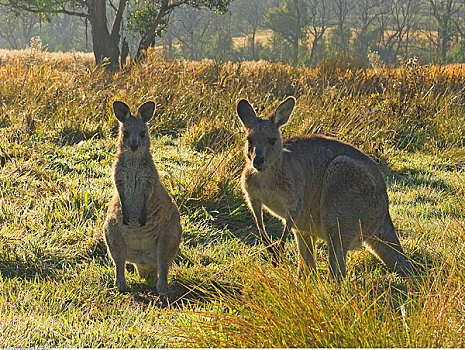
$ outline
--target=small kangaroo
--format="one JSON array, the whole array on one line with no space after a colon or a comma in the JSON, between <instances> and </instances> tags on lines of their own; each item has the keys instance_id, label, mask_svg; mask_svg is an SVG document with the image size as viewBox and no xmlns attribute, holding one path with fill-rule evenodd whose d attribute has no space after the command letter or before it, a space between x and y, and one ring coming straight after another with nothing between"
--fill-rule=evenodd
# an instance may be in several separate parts
<instances>
[{"instance_id":1,"label":"small kangaroo","mask_svg":"<svg viewBox=\"0 0 465 350\"><path fill-rule=\"evenodd\" d=\"M295 137L282 141L279 128L287 123L295 104L295 98L289 97L267 118L263 119L257 116L249 102L243 99L238 102L237 112L246 132L245 155L246 163L242 173L241 182L243 192L252 212L262 240L273 255L273 263L277 261L278 252L274 247L270 247L271 241L267 234L263 222L262 211L263 207L273 215L283 220L284 230L278 247L281 252L286 239L293 230L301 257L308 268L315 270L314 245L315 239L322 239L328 242L328 252L331 274L338 280L346 275L346 257L348 250L357 249L363 243L389 267L404 276L415 275L416 271L404 254L393 226L388 208L388 197L385 181L377 165L370 157L348 144L332 138L318 135Z\"/></svg>"},{"instance_id":2,"label":"small kangaroo","mask_svg":"<svg viewBox=\"0 0 465 350\"><path fill-rule=\"evenodd\" d=\"M182 229L180 223L180 216L177 206L161 183L154 163L150 153L150 141L147 123L153 116L155 105L152 101L143 104L139 107L138 116L131 115L129 107L125 103L117 101L113 103L114 114L120 123L116 157L113 166L113 177L116 190L108 208L107 217L103 227L105 240L109 254L114 262L116 275L115 284L120 291L126 291L125 270L126 262L134 263L138 272L141 277L158 276L157 287L159 298L163 306L167 305L168 284L167 280L169 267L177 255L181 239Z\"/></svg>"}]
</instances>

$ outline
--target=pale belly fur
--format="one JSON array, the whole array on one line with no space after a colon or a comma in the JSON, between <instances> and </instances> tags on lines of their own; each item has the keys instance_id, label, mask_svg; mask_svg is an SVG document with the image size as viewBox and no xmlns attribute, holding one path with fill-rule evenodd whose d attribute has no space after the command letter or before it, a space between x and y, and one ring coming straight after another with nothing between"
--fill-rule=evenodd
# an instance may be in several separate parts
<instances>
[{"instance_id":1,"label":"pale belly fur","mask_svg":"<svg viewBox=\"0 0 465 350\"><path fill-rule=\"evenodd\" d=\"M126 261L139 264L157 264L157 251L156 247L157 245L158 235L154 228L153 224L149 220L146 225L141 227L137 221L130 221L128 225L121 225L121 230L126 249Z\"/></svg>"}]
</instances>

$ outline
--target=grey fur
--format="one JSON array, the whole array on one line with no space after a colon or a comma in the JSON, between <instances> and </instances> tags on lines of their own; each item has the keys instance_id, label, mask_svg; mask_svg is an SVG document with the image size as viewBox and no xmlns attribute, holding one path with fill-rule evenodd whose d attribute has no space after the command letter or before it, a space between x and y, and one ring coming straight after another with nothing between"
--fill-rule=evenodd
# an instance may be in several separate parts
<instances>
[{"instance_id":1,"label":"grey fur","mask_svg":"<svg viewBox=\"0 0 465 350\"><path fill-rule=\"evenodd\" d=\"M154 102L147 102L139 107L138 116L132 116L128 106L122 102L117 101L113 105L115 116L120 122L117 150L113 167L113 175L115 190L114 195L109 204L106 220L103 227L105 240L110 255L114 263L116 276L115 284L120 291L126 290L125 271L126 262L134 263L138 272L141 277L158 276L157 289L162 303L166 305L168 289L167 279L169 268L178 252L182 231L179 212L177 206L161 183L154 163L150 153L150 141L147 123L152 117L155 107Z\"/></svg>"},{"instance_id":2,"label":"grey fur","mask_svg":"<svg viewBox=\"0 0 465 350\"><path fill-rule=\"evenodd\" d=\"M266 119L258 118L247 100L238 101L237 112L246 131L245 157L246 163L242 173L241 183L244 195L252 212L262 240L267 245L272 244L263 224L262 209L266 209L273 215L283 220L284 231L278 247L282 251L284 243L290 232L294 233L299 249L300 255L309 269L315 270L314 247L315 240L322 239L328 242L328 251L331 273L338 279L346 275L346 256L348 250L359 248L363 243L389 267L403 275L415 275L416 271L402 250L389 214L387 193L385 181L377 165L370 157L348 144L335 139L319 135L292 138L282 141L279 128L287 122L295 104L295 98L289 97ZM275 248L269 247L275 264L279 255Z\"/></svg>"}]
</instances>

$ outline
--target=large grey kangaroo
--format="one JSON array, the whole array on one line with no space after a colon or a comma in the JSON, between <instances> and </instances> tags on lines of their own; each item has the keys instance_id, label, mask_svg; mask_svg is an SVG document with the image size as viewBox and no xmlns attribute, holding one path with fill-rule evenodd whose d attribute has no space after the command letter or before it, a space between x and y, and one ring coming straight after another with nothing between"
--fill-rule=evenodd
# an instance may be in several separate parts
<instances>
[{"instance_id":1,"label":"large grey kangaroo","mask_svg":"<svg viewBox=\"0 0 465 350\"><path fill-rule=\"evenodd\" d=\"M346 258L348 250L359 248L362 242L389 267L404 276L415 275L416 271L402 250L388 210L388 198L384 179L377 165L370 157L348 144L329 137L316 135L292 138L282 141L279 128L287 123L295 104L295 98L289 97L267 118L258 118L249 102L243 99L238 102L237 112L246 131L245 155L246 163L242 173L241 184L246 199L253 214L263 242L268 246L272 243L263 225L262 208L266 209L273 215L283 220L284 231L278 246L281 252L290 231L294 233L300 254L308 268L315 270L314 245L315 239L322 239L328 242L328 253L331 273L337 280L346 275ZM269 247L276 263L278 251L275 247Z\"/></svg>"},{"instance_id":2,"label":"large grey kangaroo","mask_svg":"<svg viewBox=\"0 0 465 350\"><path fill-rule=\"evenodd\" d=\"M169 268L178 252L182 231L179 212L177 206L161 183L155 166L150 153L150 141L147 124L153 115L155 107L154 102L146 102L139 107L138 116L131 115L129 107L125 103L117 101L113 104L115 116L120 122L117 151L113 166L115 193L109 205L106 221L104 225L104 234L108 251L114 263L116 276L115 284L120 291L126 290L125 271L125 262L134 263L138 272L141 277L158 276L157 288L162 306L167 306L168 285L167 280Z\"/></svg>"}]
</instances>

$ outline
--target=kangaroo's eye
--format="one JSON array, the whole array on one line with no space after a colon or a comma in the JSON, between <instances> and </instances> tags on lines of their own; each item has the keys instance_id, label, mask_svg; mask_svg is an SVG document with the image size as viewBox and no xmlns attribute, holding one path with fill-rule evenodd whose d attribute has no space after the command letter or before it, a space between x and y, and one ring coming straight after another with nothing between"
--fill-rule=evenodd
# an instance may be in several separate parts
<instances>
[{"instance_id":1,"label":"kangaroo's eye","mask_svg":"<svg viewBox=\"0 0 465 350\"><path fill-rule=\"evenodd\" d=\"M142 137L142 138L146 136L146 132L140 132L140 137Z\"/></svg>"},{"instance_id":2,"label":"kangaroo's eye","mask_svg":"<svg viewBox=\"0 0 465 350\"><path fill-rule=\"evenodd\" d=\"M127 132L123 132L123 136L126 137L130 136L129 135L129 133Z\"/></svg>"},{"instance_id":3,"label":"kangaroo's eye","mask_svg":"<svg viewBox=\"0 0 465 350\"><path fill-rule=\"evenodd\" d=\"M269 144L273 146L274 145L276 144L277 139L275 138L271 138L273 139L269 139Z\"/></svg>"}]
</instances>

